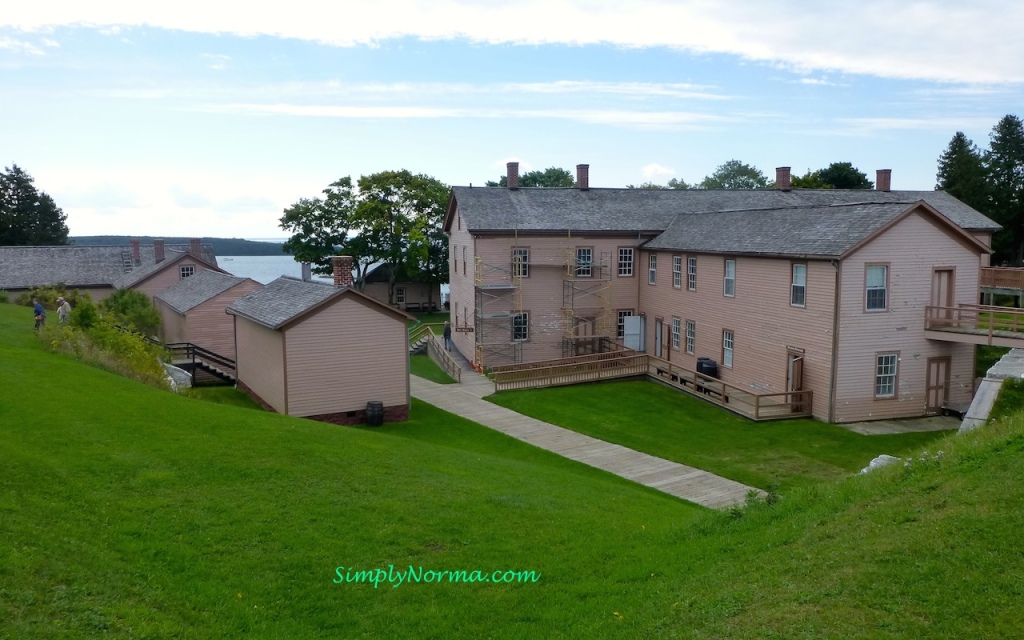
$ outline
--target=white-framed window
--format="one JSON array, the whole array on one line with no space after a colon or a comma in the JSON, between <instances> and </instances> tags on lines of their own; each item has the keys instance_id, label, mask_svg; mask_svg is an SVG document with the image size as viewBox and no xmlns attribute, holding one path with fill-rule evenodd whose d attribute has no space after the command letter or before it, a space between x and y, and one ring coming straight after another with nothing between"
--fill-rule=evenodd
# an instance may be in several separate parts
<instances>
[{"instance_id":1,"label":"white-framed window","mask_svg":"<svg viewBox=\"0 0 1024 640\"><path fill-rule=\"evenodd\" d=\"M882 398L895 397L897 384L898 361L899 361L898 353L876 353L875 380L875 390L874 394L876 398Z\"/></svg>"},{"instance_id":2,"label":"white-framed window","mask_svg":"<svg viewBox=\"0 0 1024 640\"><path fill-rule=\"evenodd\" d=\"M734 339L734 333L730 330L723 330L723 338L722 361L724 367L732 367L733 363Z\"/></svg>"},{"instance_id":3,"label":"white-framed window","mask_svg":"<svg viewBox=\"0 0 1024 640\"><path fill-rule=\"evenodd\" d=\"M688 290L692 291L696 291L697 261L697 257L689 257L687 263L687 276Z\"/></svg>"},{"instance_id":4,"label":"white-framed window","mask_svg":"<svg viewBox=\"0 0 1024 640\"><path fill-rule=\"evenodd\" d=\"M793 263L791 267L792 276L791 285L791 306L805 307L806 302L806 288L807 266L806 264Z\"/></svg>"},{"instance_id":5,"label":"white-framed window","mask_svg":"<svg viewBox=\"0 0 1024 640\"><path fill-rule=\"evenodd\" d=\"M634 247L620 247L618 250L618 276L623 277L629 277L633 276Z\"/></svg>"},{"instance_id":6,"label":"white-framed window","mask_svg":"<svg viewBox=\"0 0 1024 640\"><path fill-rule=\"evenodd\" d=\"M677 349L680 348L681 342L681 319L673 316L671 326L671 343L672 347Z\"/></svg>"},{"instance_id":7,"label":"white-framed window","mask_svg":"<svg viewBox=\"0 0 1024 640\"><path fill-rule=\"evenodd\" d=\"M179 267L180 279L183 279L191 276L195 274L196 268L194 265L183 265Z\"/></svg>"},{"instance_id":8,"label":"white-framed window","mask_svg":"<svg viewBox=\"0 0 1024 640\"><path fill-rule=\"evenodd\" d=\"M866 269L866 310L872 311L887 310L887 302L888 265L868 265Z\"/></svg>"},{"instance_id":9,"label":"white-framed window","mask_svg":"<svg viewBox=\"0 0 1024 640\"><path fill-rule=\"evenodd\" d=\"M657 258L657 254L650 254L649 257L648 282L651 285L656 285Z\"/></svg>"},{"instance_id":10,"label":"white-framed window","mask_svg":"<svg viewBox=\"0 0 1024 640\"><path fill-rule=\"evenodd\" d=\"M512 248L512 272L514 277L529 277L529 259L530 253L529 248L519 247Z\"/></svg>"},{"instance_id":11,"label":"white-framed window","mask_svg":"<svg viewBox=\"0 0 1024 640\"><path fill-rule=\"evenodd\" d=\"M682 282L682 256L673 256L672 272L673 276L673 288L681 288Z\"/></svg>"},{"instance_id":12,"label":"white-framed window","mask_svg":"<svg viewBox=\"0 0 1024 640\"><path fill-rule=\"evenodd\" d=\"M529 315L528 311L512 315L512 341L527 341L529 337Z\"/></svg>"},{"instance_id":13,"label":"white-framed window","mask_svg":"<svg viewBox=\"0 0 1024 640\"><path fill-rule=\"evenodd\" d=\"M576 277L591 277L592 273L593 255L593 249L589 247L578 247L576 250Z\"/></svg>"},{"instance_id":14,"label":"white-framed window","mask_svg":"<svg viewBox=\"0 0 1024 640\"><path fill-rule=\"evenodd\" d=\"M735 275L736 261L733 259L726 259L724 263L724 297L735 297Z\"/></svg>"},{"instance_id":15,"label":"white-framed window","mask_svg":"<svg viewBox=\"0 0 1024 640\"><path fill-rule=\"evenodd\" d=\"M617 313L617 338L624 338L625 332L625 318L633 316L634 314L633 310L619 310Z\"/></svg>"},{"instance_id":16,"label":"white-framed window","mask_svg":"<svg viewBox=\"0 0 1024 640\"><path fill-rule=\"evenodd\" d=\"M695 350L695 322L691 320L687 320L686 323L685 343L686 349L686 353L693 354Z\"/></svg>"},{"instance_id":17,"label":"white-framed window","mask_svg":"<svg viewBox=\"0 0 1024 640\"><path fill-rule=\"evenodd\" d=\"M404 304L406 301L406 289L403 287L395 287L395 300L397 304Z\"/></svg>"}]
</instances>

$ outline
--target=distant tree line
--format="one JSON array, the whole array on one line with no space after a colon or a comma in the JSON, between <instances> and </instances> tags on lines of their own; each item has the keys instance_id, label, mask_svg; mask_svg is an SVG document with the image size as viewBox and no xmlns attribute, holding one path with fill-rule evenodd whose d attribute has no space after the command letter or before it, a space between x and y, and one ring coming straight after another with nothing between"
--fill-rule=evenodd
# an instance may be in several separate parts
<instances>
[{"instance_id":1,"label":"distant tree line","mask_svg":"<svg viewBox=\"0 0 1024 640\"><path fill-rule=\"evenodd\" d=\"M718 166L715 171L699 182L691 184L681 179L670 179L666 186L648 182L637 185L629 184L626 188L635 189L765 189L774 188L775 182L754 166L732 159ZM791 188L820 189L871 189L874 185L865 174L848 162L835 162L824 168L813 171L809 170L802 176L792 176Z\"/></svg>"},{"instance_id":2,"label":"distant tree line","mask_svg":"<svg viewBox=\"0 0 1024 640\"><path fill-rule=\"evenodd\" d=\"M1003 230L993 235L993 264L1024 264L1024 127L1020 118L1011 114L999 120L990 133L988 149L981 150L962 132L956 132L945 150L939 157L936 189L944 190L1003 226Z\"/></svg>"},{"instance_id":3,"label":"distant tree line","mask_svg":"<svg viewBox=\"0 0 1024 640\"><path fill-rule=\"evenodd\" d=\"M31 176L17 165L14 164L0 173L0 246L53 245L66 245L69 231L66 223L66 216L47 193L37 189Z\"/></svg>"},{"instance_id":4,"label":"distant tree line","mask_svg":"<svg viewBox=\"0 0 1024 640\"><path fill-rule=\"evenodd\" d=\"M235 238L204 237L200 240L205 244L210 244L217 256L260 256L283 255L287 253L283 247L283 242L269 242L253 241ZM68 243L83 246L93 246L97 245L114 246L129 245L132 238L140 239L143 245L151 245L155 237L151 236L71 236ZM184 237L164 237L165 242L169 245L188 245L191 239Z\"/></svg>"}]
</instances>

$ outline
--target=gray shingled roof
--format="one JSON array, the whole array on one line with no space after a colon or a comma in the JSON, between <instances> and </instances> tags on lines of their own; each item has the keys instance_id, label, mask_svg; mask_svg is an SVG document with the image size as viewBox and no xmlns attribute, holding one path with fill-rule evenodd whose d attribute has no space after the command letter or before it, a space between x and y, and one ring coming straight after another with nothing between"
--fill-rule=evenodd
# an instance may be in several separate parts
<instances>
[{"instance_id":1,"label":"gray shingled roof","mask_svg":"<svg viewBox=\"0 0 1024 640\"><path fill-rule=\"evenodd\" d=\"M117 288L125 288L130 287L152 275L158 272L172 262L190 255L187 251L169 249L165 251L165 259L159 263L153 262L143 262L141 266L137 266L133 270L123 274L112 283ZM216 267L216 260L210 265ZM207 262L204 257L200 259L204 262Z\"/></svg>"},{"instance_id":2,"label":"gray shingled roof","mask_svg":"<svg viewBox=\"0 0 1024 640\"><path fill-rule=\"evenodd\" d=\"M286 276L282 276L266 285L261 289L239 299L227 307L227 312L245 317L269 328L276 329L290 320L331 297L346 290L326 283L302 280Z\"/></svg>"},{"instance_id":3,"label":"gray shingled roof","mask_svg":"<svg viewBox=\"0 0 1024 640\"><path fill-rule=\"evenodd\" d=\"M114 286L125 276L124 257L131 256L131 246L89 246L70 245L42 247L0 247L0 289L21 289L62 283L69 287ZM154 263L154 248L150 245L140 247L141 265L135 267L133 273ZM203 260L216 266L216 258L210 245L203 245ZM166 251L189 248L175 245L166 247Z\"/></svg>"},{"instance_id":4,"label":"gray shingled roof","mask_svg":"<svg viewBox=\"0 0 1024 640\"><path fill-rule=\"evenodd\" d=\"M993 231L1001 228L998 224L943 191L807 190L690 190L594 189L521 188L517 190L489 187L453 187L452 193L466 227L475 232L519 230L524 231L659 231L666 230L678 214L798 207L924 201L962 228Z\"/></svg>"},{"instance_id":5,"label":"gray shingled roof","mask_svg":"<svg viewBox=\"0 0 1024 640\"><path fill-rule=\"evenodd\" d=\"M690 214L679 215L666 231L646 244L645 248L714 253L762 254L766 255L838 257L917 203L889 203L885 204L858 204Z\"/></svg>"},{"instance_id":6,"label":"gray shingled roof","mask_svg":"<svg viewBox=\"0 0 1024 640\"><path fill-rule=\"evenodd\" d=\"M153 297L160 299L177 312L183 314L201 304L241 283L247 280L243 277L237 277L211 270L203 270L190 277L184 279Z\"/></svg>"}]
</instances>

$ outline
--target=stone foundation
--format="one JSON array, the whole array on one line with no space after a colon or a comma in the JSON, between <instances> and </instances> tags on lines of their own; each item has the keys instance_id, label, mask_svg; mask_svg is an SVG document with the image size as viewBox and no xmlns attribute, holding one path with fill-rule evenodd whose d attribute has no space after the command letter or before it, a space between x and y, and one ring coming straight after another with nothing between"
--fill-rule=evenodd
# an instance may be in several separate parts
<instances>
[{"instance_id":1,"label":"stone foundation","mask_svg":"<svg viewBox=\"0 0 1024 640\"><path fill-rule=\"evenodd\" d=\"M339 425L358 425L367 423L365 408L354 411L307 416L302 416L307 419ZM409 405L404 405L385 406L383 418L384 422L403 422L409 419ZM239 380L236 387L243 391L265 410L277 413L277 411L250 388Z\"/></svg>"},{"instance_id":2,"label":"stone foundation","mask_svg":"<svg viewBox=\"0 0 1024 640\"><path fill-rule=\"evenodd\" d=\"M349 412L342 412L309 416L304 416L308 419L340 425L353 425L366 424L366 411L363 409ZM403 422L408 420L409 409L408 405L385 406L383 418L384 422Z\"/></svg>"}]
</instances>

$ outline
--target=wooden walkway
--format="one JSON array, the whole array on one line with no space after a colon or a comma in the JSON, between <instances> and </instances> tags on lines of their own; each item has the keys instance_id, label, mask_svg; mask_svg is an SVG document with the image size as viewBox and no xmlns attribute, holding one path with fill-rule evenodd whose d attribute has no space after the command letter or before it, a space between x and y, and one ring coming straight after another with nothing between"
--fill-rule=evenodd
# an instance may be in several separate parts
<instances>
[{"instance_id":1,"label":"wooden walkway","mask_svg":"<svg viewBox=\"0 0 1024 640\"><path fill-rule=\"evenodd\" d=\"M744 503L748 492L759 490L705 471L649 455L525 416L481 399L493 392L493 383L481 375L467 369L463 371L461 384L441 385L411 375L412 396L435 406L501 432L519 440L706 507L721 508Z\"/></svg>"}]
</instances>

